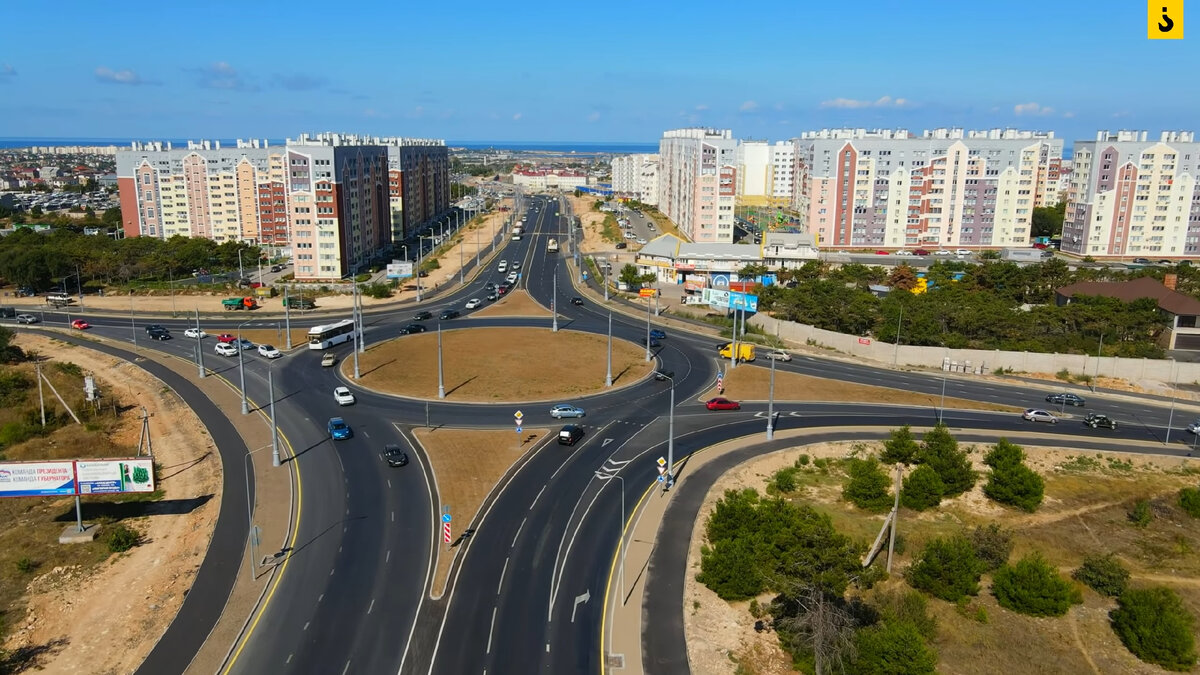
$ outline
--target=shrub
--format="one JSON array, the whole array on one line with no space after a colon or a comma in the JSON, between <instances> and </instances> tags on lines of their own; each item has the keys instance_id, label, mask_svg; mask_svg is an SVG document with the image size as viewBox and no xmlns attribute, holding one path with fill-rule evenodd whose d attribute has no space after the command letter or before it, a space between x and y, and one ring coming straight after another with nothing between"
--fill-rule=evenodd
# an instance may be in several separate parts
<instances>
[{"instance_id":1,"label":"shrub","mask_svg":"<svg viewBox=\"0 0 1200 675\"><path fill-rule=\"evenodd\" d=\"M919 592L912 590L897 590L882 592L876 597L877 610L886 622L911 622L926 639L935 639L937 632L937 619L928 613L928 602L925 596Z\"/></svg>"},{"instance_id":2,"label":"shrub","mask_svg":"<svg viewBox=\"0 0 1200 675\"><path fill-rule=\"evenodd\" d=\"M785 494L793 492L797 489L796 475L800 469L794 467L786 467L775 472L772 477L768 482L767 491L773 494Z\"/></svg>"},{"instance_id":3,"label":"shrub","mask_svg":"<svg viewBox=\"0 0 1200 675\"><path fill-rule=\"evenodd\" d=\"M40 427L28 422L16 421L12 421L0 426L0 447L5 447L25 441L36 436L41 432ZM38 413L34 411L35 416Z\"/></svg>"},{"instance_id":4,"label":"shrub","mask_svg":"<svg viewBox=\"0 0 1200 675\"><path fill-rule=\"evenodd\" d=\"M1010 442L1006 438L1001 438L984 457L984 464L993 469L1008 468L1022 464L1025 456L1022 448Z\"/></svg>"},{"instance_id":5,"label":"shrub","mask_svg":"<svg viewBox=\"0 0 1200 675\"><path fill-rule=\"evenodd\" d=\"M1128 570L1123 567L1112 553L1104 555L1091 555L1085 557L1080 567L1072 573L1073 578L1105 596L1114 597L1120 596L1126 589L1130 574Z\"/></svg>"},{"instance_id":6,"label":"shrub","mask_svg":"<svg viewBox=\"0 0 1200 675\"><path fill-rule=\"evenodd\" d=\"M30 573L37 569L38 563L28 557L23 557L14 562L18 571L22 573Z\"/></svg>"},{"instance_id":7,"label":"shrub","mask_svg":"<svg viewBox=\"0 0 1200 675\"><path fill-rule=\"evenodd\" d=\"M889 439L885 441L883 445L884 449L879 458L882 463L887 464L901 463L910 465L916 461L920 447L912 434L910 424L891 431Z\"/></svg>"},{"instance_id":8,"label":"shrub","mask_svg":"<svg viewBox=\"0 0 1200 675\"><path fill-rule=\"evenodd\" d=\"M919 511L938 506L945 488L937 472L928 466L921 465L904 478L901 496L901 503L907 508Z\"/></svg>"},{"instance_id":9,"label":"shrub","mask_svg":"<svg viewBox=\"0 0 1200 675\"><path fill-rule=\"evenodd\" d=\"M860 508L872 511L883 511L888 509L893 501L888 492L890 480L874 457L867 459L849 459L849 478L843 488L843 498Z\"/></svg>"},{"instance_id":10,"label":"shrub","mask_svg":"<svg viewBox=\"0 0 1200 675\"><path fill-rule=\"evenodd\" d=\"M1148 500L1138 500L1127 514L1129 520L1135 525L1139 527L1147 527L1153 519L1153 514Z\"/></svg>"},{"instance_id":11,"label":"shrub","mask_svg":"<svg viewBox=\"0 0 1200 675\"><path fill-rule=\"evenodd\" d=\"M970 490L975 484L976 476L966 452L959 449L957 443L944 424L940 424L925 434L918 456L918 462L928 466L937 472L945 488L944 497L948 498L956 496Z\"/></svg>"},{"instance_id":12,"label":"shrub","mask_svg":"<svg viewBox=\"0 0 1200 675\"><path fill-rule=\"evenodd\" d=\"M797 459L795 465L798 467L802 467L807 466L810 462L810 456L806 453L800 455Z\"/></svg>"},{"instance_id":13,"label":"shrub","mask_svg":"<svg viewBox=\"0 0 1200 675\"><path fill-rule=\"evenodd\" d=\"M114 553L118 553L127 551L140 543L141 537L139 533L123 524L119 523L110 528L105 537L106 542L110 551Z\"/></svg>"},{"instance_id":14,"label":"shrub","mask_svg":"<svg viewBox=\"0 0 1200 675\"><path fill-rule=\"evenodd\" d=\"M1023 464L1017 464L993 469L983 490L985 495L996 502L1017 507L1028 512L1036 511L1044 499L1044 481L1040 475Z\"/></svg>"},{"instance_id":15,"label":"shrub","mask_svg":"<svg viewBox=\"0 0 1200 675\"><path fill-rule=\"evenodd\" d=\"M1182 509L1192 517L1200 518L1200 488L1182 488L1179 494L1179 504Z\"/></svg>"},{"instance_id":16,"label":"shrub","mask_svg":"<svg viewBox=\"0 0 1200 675\"><path fill-rule=\"evenodd\" d=\"M936 673L937 654L927 643L915 625L906 621L890 621L860 630L855 639L857 654L853 662L852 672L862 675L923 675Z\"/></svg>"},{"instance_id":17,"label":"shrub","mask_svg":"<svg viewBox=\"0 0 1200 675\"><path fill-rule=\"evenodd\" d=\"M1142 661L1159 665L1169 670L1184 671L1191 669L1197 661L1193 631L1195 620L1172 590L1162 587L1145 589L1129 589L1118 598L1118 607L1110 613L1111 624L1114 631L1129 650Z\"/></svg>"},{"instance_id":18,"label":"shrub","mask_svg":"<svg viewBox=\"0 0 1200 675\"><path fill-rule=\"evenodd\" d=\"M0 404L9 407L24 400L27 391L35 384L33 380L18 371L6 369L0 372Z\"/></svg>"},{"instance_id":19,"label":"shrub","mask_svg":"<svg viewBox=\"0 0 1200 675\"><path fill-rule=\"evenodd\" d=\"M1063 616L1073 603L1082 602L1080 590L1061 576L1056 569L1045 560L1040 553L1034 552L1024 557L1012 566L1004 565L993 576L992 591L1001 606L1020 613L1035 616Z\"/></svg>"},{"instance_id":20,"label":"shrub","mask_svg":"<svg viewBox=\"0 0 1200 675\"><path fill-rule=\"evenodd\" d=\"M59 372L73 377L82 378L84 374L80 366L74 363L68 362L54 362L53 366Z\"/></svg>"},{"instance_id":21,"label":"shrub","mask_svg":"<svg viewBox=\"0 0 1200 675\"><path fill-rule=\"evenodd\" d=\"M362 286L360 290L363 295L377 299L386 299L392 297L392 288L388 284L380 283L370 283Z\"/></svg>"},{"instance_id":22,"label":"shrub","mask_svg":"<svg viewBox=\"0 0 1200 675\"><path fill-rule=\"evenodd\" d=\"M906 571L906 578L910 585L941 599L953 602L967 595L976 595L979 590L979 581L983 566L979 561L969 540L960 534L946 538L936 538L928 542L918 558Z\"/></svg>"},{"instance_id":23,"label":"shrub","mask_svg":"<svg viewBox=\"0 0 1200 675\"><path fill-rule=\"evenodd\" d=\"M1013 534L1011 530L1003 529L996 523L991 523L986 526L978 526L970 533L970 540L977 556L985 571L996 570L1007 563L1013 549Z\"/></svg>"}]
</instances>

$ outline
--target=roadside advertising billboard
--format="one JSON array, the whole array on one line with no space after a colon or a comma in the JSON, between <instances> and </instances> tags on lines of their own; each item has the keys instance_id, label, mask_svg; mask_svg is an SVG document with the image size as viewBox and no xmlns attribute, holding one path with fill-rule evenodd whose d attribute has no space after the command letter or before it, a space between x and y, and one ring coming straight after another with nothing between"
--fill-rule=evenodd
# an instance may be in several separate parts
<instances>
[{"instance_id":1,"label":"roadside advertising billboard","mask_svg":"<svg viewBox=\"0 0 1200 675\"><path fill-rule=\"evenodd\" d=\"M25 462L0 462L0 497L19 497L64 496L142 492L154 492L153 458L149 457L137 458L96 460Z\"/></svg>"},{"instance_id":2,"label":"roadside advertising billboard","mask_svg":"<svg viewBox=\"0 0 1200 675\"><path fill-rule=\"evenodd\" d=\"M151 458L140 458L136 459L75 461L77 483L80 495L95 494L142 492L154 492L153 467Z\"/></svg>"},{"instance_id":3,"label":"roadside advertising billboard","mask_svg":"<svg viewBox=\"0 0 1200 675\"><path fill-rule=\"evenodd\" d=\"M73 465L73 461L48 461L44 462L8 462L0 463L0 497L22 497L72 495L76 494L76 485Z\"/></svg>"}]
</instances>

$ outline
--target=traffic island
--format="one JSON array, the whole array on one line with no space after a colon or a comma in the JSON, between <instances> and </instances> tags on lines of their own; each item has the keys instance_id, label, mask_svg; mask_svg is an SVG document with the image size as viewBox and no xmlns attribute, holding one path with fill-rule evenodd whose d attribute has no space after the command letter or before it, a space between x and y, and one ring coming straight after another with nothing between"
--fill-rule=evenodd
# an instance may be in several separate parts
<instances>
[{"instance_id":1,"label":"traffic island","mask_svg":"<svg viewBox=\"0 0 1200 675\"><path fill-rule=\"evenodd\" d=\"M495 303L485 307L473 313L472 317L521 316L529 316L544 317L551 316L551 312L547 308L536 302L525 290L515 290L498 299Z\"/></svg>"}]
</instances>

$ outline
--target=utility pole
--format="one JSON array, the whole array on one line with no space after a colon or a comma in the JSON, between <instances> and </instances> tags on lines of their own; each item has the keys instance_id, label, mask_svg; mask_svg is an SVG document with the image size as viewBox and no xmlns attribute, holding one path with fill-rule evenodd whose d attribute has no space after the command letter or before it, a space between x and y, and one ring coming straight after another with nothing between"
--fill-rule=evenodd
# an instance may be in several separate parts
<instances>
[{"instance_id":1,"label":"utility pole","mask_svg":"<svg viewBox=\"0 0 1200 675\"><path fill-rule=\"evenodd\" d=\"M134 351L137 352L137 336L134 315L134 294L133 290L130 290L130 308L131 330Z\"/></svg>"},{"instance_id":2,"label":"utility pole","mask_svg":"<svg viewBox=\"0 0 1200 675\"><path fill-rule=\"evenodd\" d=\"M442 336L441 323L439 319L437 336L438 340L438 399L445 399L445 392L443 371L442 344Z\"/></svg>"},{"instance_id":3,"label":"utility pole","mask_svg":"<svg viewBox=\"0 0 1200 675\"><path fill-rule=\"evenodd\" d=\"M893 365L896 366L898 361L898 349L900 342L900 335L903 313L903 306L901 303L897 326L897 330L894 347Z\"/></svg>"},{"instance_id":4,"label":"utility pole","mask_svg":"<svg viewBox=\"0 0 1200 675\"><path fill-rule=\"evenodd\" d=\"M42 381L40 362L40 356L35 361L35 365L36 375L38 383L39 399L41 415L41 424L43 428L46 426L46 419Z\"/></svg>"},{"instance_id":5,"label":"utility pole","mask_svg":"<svg viewBox=\"0 0 1200 675\"><path fill-rule=\"evenodd\" d=\"M770 384L769 387L769 401L766 437L768 441L773 440L774 436L774 414L773 409L776 363L777 359L771 358Z\"/></svg>"},{"instance_id":6,"label":"utility pole","mask_svg":"<svg viewBox=\"0 0 1200 675\"><path fill-rule=\"evenodd\" d=\"M287 350L291 350L293 348L292 339L290 331L290 305L288 299L288 288L285 286L284 291L285 323L286 343Z\"/></svg>"},{"instance_id":7,"label":"utility pole","mask_svg":"<svg viewBox=\"0 0 1200 675\"><path fill-rule=\"evenodd\" d=\"M202 335L201 331L198 310L198 306L195 311L196 340L198 375L201 379L206 377L206 372L203 361L203 354Z\"/></svg>"},{"instance_id":8,"label":"utility pole","mask_svg":"<svg viewBox=\"0 0 1200 675\"><path fill-rule=\"evenodd\" d=\"M552 323L552 332L558 332L558 326L556 305L557 297L557 273L558 267L556 263L553 274L552 285L552 290L551 309L553 318Z\"/></svg>"},{"instance_id":9,"label":"utility pole","mask_svg":"<svg viewBox=\"0 0 1200 675\"><path fill-rule=\"evenodd\" d=\"M645 361L650 362L652 358L651 350L650 346L651 342L650 333L651 329L650 306L649 298L646 298L647 311L646 326L645 349Z\"/></svg>"},{"instance_id":10,"label":"utility pole","mask_svg":"<svg viewBox=\"0 0 1200 675\"><path fill-rule=\"evenodd\" d=\"M605 386L609 389L612 385L612 313L610 309L608 316L608 332L607 355L607 366Z\"/></svg>"},{"instance_id":11,"label":"utility pole","mask_svg":"<svg viewBox=\"0 0 1200 675\"><path fill-rule=\"evenodd\" d=\"M278 468L281 464L279 443L278 439L279 435L276 418L275 405L275 399L273 387L273 361L268 363L268 374L270 417L272 440L272 465Z\"/></svg>"},{"instance_id":12,"label":"utility pole","mask_svg":"<svg viewBox=\"0 0 1200 675\"><path fill-rule=\"evenodd\" d=\"M359 359L359 345L362 339L361 332L358 328L358 324L356 319L356 315L352 314L352 321L354 321L354 332L355 342L353 346L354 366L354 379L358 380L360 378ZM355 308L357 308L357 283L354 283L354 298Z\"/></svg>"}]
</instances>

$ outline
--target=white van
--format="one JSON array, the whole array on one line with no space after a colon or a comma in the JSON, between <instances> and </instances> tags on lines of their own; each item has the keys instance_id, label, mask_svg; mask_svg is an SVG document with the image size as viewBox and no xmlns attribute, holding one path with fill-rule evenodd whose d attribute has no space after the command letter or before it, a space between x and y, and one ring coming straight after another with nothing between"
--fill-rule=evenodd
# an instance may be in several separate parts
<instances>
[{"instance_id":1,"label":"white van","mask_svg":"<svg viewBox=\"0 0 1200 675\"><path fill-rule=\"evenodd\" d=\"M69 295L62 293L51 293L46 296L47 303L52 304L67 304L72 302L73 298Z\"/></svg>"}]
</instances>

